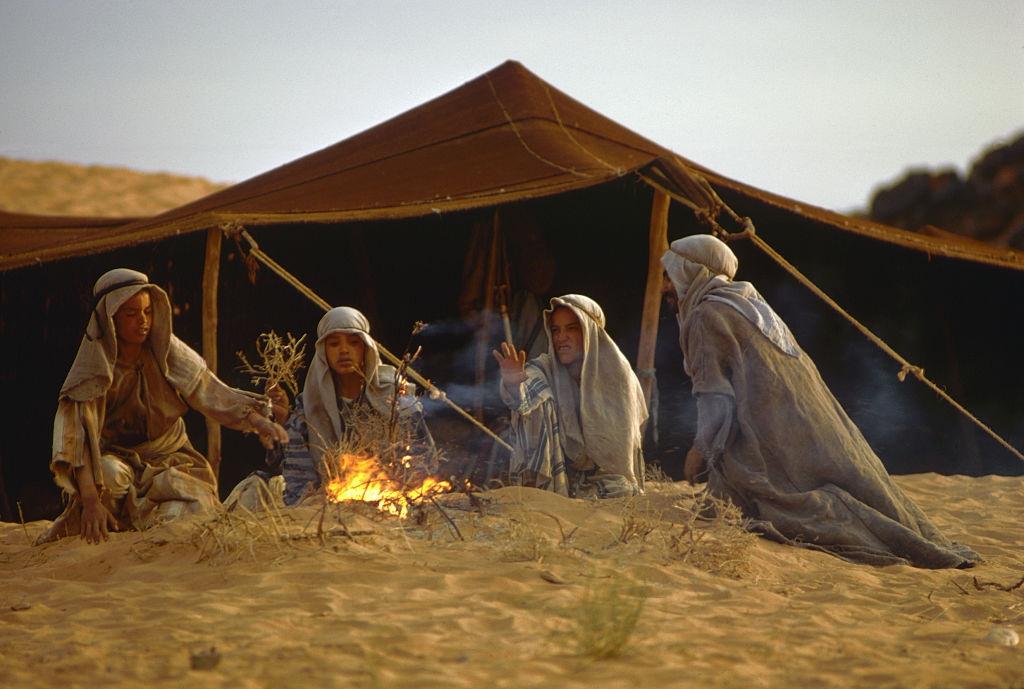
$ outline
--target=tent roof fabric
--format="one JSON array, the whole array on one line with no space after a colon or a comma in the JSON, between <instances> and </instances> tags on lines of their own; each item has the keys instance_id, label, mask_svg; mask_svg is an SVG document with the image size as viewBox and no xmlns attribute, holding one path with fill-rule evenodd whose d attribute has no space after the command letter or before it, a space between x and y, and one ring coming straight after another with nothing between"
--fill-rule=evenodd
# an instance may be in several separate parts
<instances>
[{"instance_id":1,"label":"tent roof fabric","mask_svg":"<svg viewBox=\"0 0 1024 689\"><path fill-rule=\"evenodd\" d=\"M258 225L410 218L550 196L610 182L658 161L692 167L713 183L832 226L923 251L1024 269L1024 253L910 233L825 211L742 184L684 160L555 89L514 61L509 61L439 97L336 144L166 213L115 227L93 227L42 248L4 231L0 243L0 270L207 229L228 222Z\"/></svg>"},{"instance_id":2,"label":"tent roof fabric","mask_svg":"<svg viewBox=\"0 0 1024 689\"><path fill-rule=\"evenodd\" d=\"M69 256L92 252L106 248L115 248L124 244L117 230L139 219L133 217L105 218L38 215L5 212L0 209L0 271L27 265L36 264ZM91 247L101 238L107 238L96 250Z\"/></svg>"}]
</instances>

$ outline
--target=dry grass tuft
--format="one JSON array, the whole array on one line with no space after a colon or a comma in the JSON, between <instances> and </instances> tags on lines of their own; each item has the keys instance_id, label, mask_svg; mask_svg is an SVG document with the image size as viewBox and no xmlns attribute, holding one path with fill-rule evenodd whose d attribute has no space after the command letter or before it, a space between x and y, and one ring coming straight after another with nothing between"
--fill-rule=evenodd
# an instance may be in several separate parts
<instances>
[{"instance_id":1,"label":"dry grass tuft","mask_svg":"<svg viewBox=\"0 0 1024 689\"><path fill-rule=\"evenodd\" d=\"M645 466L645 482L650 483L673 483L673 479L668 474L667 475L659 464L647 463Z\"/></svg>"},{"instance_id":2,"label":"dry grass tuft","mask_svg":"<svg viewBox=\"0 0 1024 689\"><path fill-rule=\"evenodd\" d=\"M738 579L750 574L749 550L758 537L748 529L749 520L744 517L738 507L729 501L716 498L704 490L680 501L676 506L686 514L686 518L678 528L668 534L668 545L670 553L683 562L710 573Z\"/></svg>"},{"instance_id":3,"label":"dry grass tuft","mask_svg":"<svg viewBox=\"0 0 1024 689\"><path fill-rule=\"evenodd\" d=\"M641 509L639 500L633 498L623 507L621 527L613 544L627 544L636 539L644 542L650 534L662 525L662 514L652 512L648 505L646 509Z\"/></svg>"},{"instance_id":4,"label":"dry grass tuft","mask_svg":"<svg viewBox=\"0 0 1024 689\"><path fill-rule=\"evenodd\" d=\"M285 530L282 518L276 509L257 513L240 506L233 510L220 510L196 524L190 537L190 543L198 552L197 562L207 561L221 563L235 562L247 556L255 562L268 552L273 560L285 555Z\"/></svg>"},{"instance_id":5,"label":"dry grass tuft","mask_svg":"<svg viewBox=\"0 0 1024 689\"><path fill-rule=\"evenodd\" d=\"M571 628L570 635L578 655L595 659L609 658L620 654L629 641L635 629L645 603L646 593L643 588L619 575L614 575L606 579L595 581L594 585L588 588L576 607L570 611Z\"/></svg>"},{"instance_id":6,"label":"dry grass tuft","mask_svg":"<svg viewBox=\"0 0 1024 689\"><path fill-rule=\"evenodd\" d=\"M552 551L553 541L534 524L525 518L510 517L500 529L499 538L499 549L500 559L505 562L541 562Z\"/></svg>"}]
</instances>

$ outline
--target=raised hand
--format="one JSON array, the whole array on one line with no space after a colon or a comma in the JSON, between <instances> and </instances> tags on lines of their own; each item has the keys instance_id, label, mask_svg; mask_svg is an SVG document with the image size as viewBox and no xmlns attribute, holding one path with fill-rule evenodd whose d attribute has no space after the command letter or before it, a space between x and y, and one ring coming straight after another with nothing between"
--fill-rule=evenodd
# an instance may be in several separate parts
<instances>
[{"instance_id":1,"label":"raised hand","mask_svg":"<svg viewBox=\"0 0 1024 689\"><path fill-rule=\"evenodd\" d=\"M501 351L493 350L492 353L500 367L503 384L508 387L516 386L526 381L528 377L525 371L526 353L522 350L517 351L513 346L506 342L501 342Z\"/></svg>"},{"instance_id":2,"label":"raised hand","mask_svg":"<svg viewBox=\"0 0 1024 689\"><path fill-rule=\"evenodd\" d=\"M287 394L281 386L276 383L268 386L265 390L265 394L270 398L272 407L273 419L279 424L283 424L287 419L290 413L290 409L289 400Z\"/></svg>"}]
</instances>

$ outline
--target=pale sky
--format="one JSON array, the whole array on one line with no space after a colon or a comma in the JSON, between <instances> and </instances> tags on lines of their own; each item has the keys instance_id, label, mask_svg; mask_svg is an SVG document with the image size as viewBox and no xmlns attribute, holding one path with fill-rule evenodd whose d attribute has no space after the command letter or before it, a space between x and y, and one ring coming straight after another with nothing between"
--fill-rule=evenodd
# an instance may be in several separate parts
<instances>
[{"instance_id":1,"label":"pale sky","mask_svg":"<svg viewBox=\"0 0 1024 689\"><path fill-rule=\"evenodd\" d=\"M348 137L457 86L511 58L570 95L633 130L727 176L836 211L864 207L874 186L895 179L911 166L965 168L982 149L1024 131L1024 1L798 1L638 2L597 0L552 2L304 1L227 2L219 0L0 0L0 156L118 166L202 176L221 182L240 181Z\"/></svg>"}]
</instances>

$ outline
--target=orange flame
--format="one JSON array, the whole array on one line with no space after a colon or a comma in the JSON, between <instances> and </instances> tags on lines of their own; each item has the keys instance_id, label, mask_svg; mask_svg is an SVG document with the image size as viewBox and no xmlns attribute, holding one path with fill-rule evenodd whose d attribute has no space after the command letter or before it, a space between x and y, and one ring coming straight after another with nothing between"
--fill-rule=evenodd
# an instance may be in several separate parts
<instances>
[{"instance_id":1,"label":"orange flame","mask_svg":"<svg viewBox=\"0 0 1024 689\"><path fill-rule=\"evenodd\" d=\"M376 503L379 510L402 518L406 518L410 506L425 498L449 491L452 485L447 481L427 477L417 486L403 486L390 477L376 456L363 456L344 453L339 456L337 476L330 481L326 488L328 500L332 502L357 501ZM402 458L402 464L407 467L411 465L412 457L408 455Z\"/></svg>"}]
</instances>

